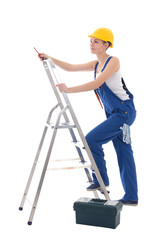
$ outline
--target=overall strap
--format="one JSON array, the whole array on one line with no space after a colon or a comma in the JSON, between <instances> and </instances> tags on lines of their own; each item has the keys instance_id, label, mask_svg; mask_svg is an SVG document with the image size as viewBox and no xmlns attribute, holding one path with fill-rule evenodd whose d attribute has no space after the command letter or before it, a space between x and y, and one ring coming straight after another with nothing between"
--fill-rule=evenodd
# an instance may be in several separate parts
<instances>
[{"instance_id":1,"label":"overall strap","mask_svg":"<svg viewBox=\"0 0 160 240\"><path fill-rule=\"evenodd\" d=\"M103 72L103 71L108 63L112 57L111 55L110 58L109 56L105 63L101 72Z\"/></svg>"},{"instance_id":2,"label":"overall strap","mask_svg":"<svg viewBox=\"0 0 160 240\"><path fill-rule=\"evenodd\" d=\"M103 107L100 99L99 94L96 88L94 91L99 102L103 110ZM96 73L99 62L97 62L95 66L94 73L94 80L96 80ZM106 61L101 72L103 71L108 63L112 57L111 55Z\"/></svg>"},{"instance_id":3,"label":"overall strap","mask_svg":"<svg viewBox=\"0 0 160 240\"><path fill-rule=\"evenodd\" d=\"M101 72L103 71L108 63L112 57L111 55L110 58L109 56L105 63ZM96 73L99 62L97 62L95 66L94 73L94 79L96 79Z\"/></svg>"},{"instance_id":4,"label":"overall strap","mask_svg":"<svg viewBox=\"0 0 160 240\"><path fill-rule=\"evenodd\" d=\"M96 73L99 62L97 62L95 66L94 73L94 81L96 78Z\"/></svg>"},{"instance_id":5,"label":"overall strap","mask_svg":"<svg viewBox=\"0 0 160 240\"><path fill-rule=\"evenodd\" d=\"M97 89L94 90L94 91L98 101L99 101L100 104L103 110L103 106L100 99ZM96 73L99 62L97 62L95 66L94 73L94 80L96 80Z\"/></svg>"}]
</instances>

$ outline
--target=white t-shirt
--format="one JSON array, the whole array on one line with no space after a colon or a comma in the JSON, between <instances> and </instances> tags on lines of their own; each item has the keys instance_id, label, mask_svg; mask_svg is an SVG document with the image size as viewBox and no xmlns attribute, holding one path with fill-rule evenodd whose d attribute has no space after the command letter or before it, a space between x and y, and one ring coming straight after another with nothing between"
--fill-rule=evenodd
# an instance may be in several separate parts
<instances>
[{"instance_id":1,"label":"white t-shirt","mask_svg":"<svg viewBox=\"0 0 160 240\"><path fill-rule=\"evenodd\" d=\"M120 69L114 73L110 78L106 80L106 84L114 94L120 98L121 100L125 100L130 99L129 96L124 89L123 86L121 78L121 73ZM96 76L97 77L100 73L97 73Z\"/></svg>"}]
</instances>

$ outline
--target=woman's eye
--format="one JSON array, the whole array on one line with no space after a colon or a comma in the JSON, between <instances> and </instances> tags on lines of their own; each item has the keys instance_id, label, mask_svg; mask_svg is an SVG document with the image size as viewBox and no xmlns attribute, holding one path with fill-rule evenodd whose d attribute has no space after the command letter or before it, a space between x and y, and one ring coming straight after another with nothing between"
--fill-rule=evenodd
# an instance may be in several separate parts
<instances>
[{"instance_id":1,"label":"woman's eye","mask_svg":"<svg viewBox=\"0 0 160 240\"><path fill-rule=\"evenodd\" d=\"M100 43L96 40L92 40L91 38L90 43Z\"/></svg>"}]
</instances>

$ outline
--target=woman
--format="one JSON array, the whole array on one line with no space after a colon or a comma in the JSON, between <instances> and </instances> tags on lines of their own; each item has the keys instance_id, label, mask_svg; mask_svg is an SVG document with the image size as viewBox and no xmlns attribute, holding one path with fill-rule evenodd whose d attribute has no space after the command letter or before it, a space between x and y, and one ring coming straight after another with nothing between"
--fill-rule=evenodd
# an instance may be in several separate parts
<instances>
[{"instance_id":1,"label":"woman","mask_svg":"<svg viewBox=\"0 0 160 240\"><path fill-rule=\"evenodd\" d=\"M94 71L94 80L85 84L72 87L68 87L63 83L57 85L60 92L73 93L94 90L100 98L104 107L107 119L87 134L86 139L98 168L100 172L105 185L108 187L109 183L102 145L112 140L115 149L117 154L119 168L120 170L120 174L125 194L121 200L123 204L134 205L138 205L138 196L136 171L132 148L130 142L126 142L122 130L129 130L129 126L134 122L136 116L136 112L133 101L133 96L127 89L121 76L120 67L120 63L118 58L109 56L106 51L109 47L112 48L114 39L112 31L107 28L99 28L90 35L89 34L91 54L96 54L97 60L82 64L71 64L61 61L42 53L39 56L41 60L44 58L51 58L57 66L68 71ZM89 191L99 189L101 188L93 171L93 183L86 189Z\"/></svg>"}]
</instances>

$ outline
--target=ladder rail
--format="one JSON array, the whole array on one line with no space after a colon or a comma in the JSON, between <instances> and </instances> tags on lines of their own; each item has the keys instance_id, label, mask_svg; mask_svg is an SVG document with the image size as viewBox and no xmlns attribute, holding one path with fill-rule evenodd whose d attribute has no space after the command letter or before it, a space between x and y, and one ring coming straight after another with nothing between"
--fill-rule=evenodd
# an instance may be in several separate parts
<instances>
[{"instance_id":1,"label":"ladder rail","mask_svg":"<svg viewBox=\"0 0 160 240\"><path fill-rule=\"evenodd\" d=\"M37 164L38 160L42 147L44 141L48 128L49 127L45 126L40 142L35 158L35 159L32 166L29 176L24 192L20 205L19 210L21 210L22 212L24 205L25 201L30 187L33 177Z\"/></svg>"},{"instance_id":2,"label":"ladder rail","mask_svg":"<svg viewBox=\"0 0 160 240\"><path fill-rule=\"evenodd\" d=\"M47 169L49 161L53 146L57 132L61 117L63 114L68 108L68 106L67 106L63 108L59 114L57 118L57 119L54 130L52 136L48 151L44 166L42 172L39 183L36 194L34 200L34 201L31 211L28 223L30 226L32 223L32 221L34 216L38 201L42 187L44 179Z\"/></svg>"},{"instance_id":3,"label":"ladder rail","mask_svg":"<svg viewBox=\"0 0 160 240\"><path fill-rule=\"evenodd\" d=\"M34 173L36 169L37 164L41 151L44 141L48 128L48 126L46 125L43 131L42 135L38 148L33 164L30 172L29 176L24 192L20 205L19 210L21 210L22 212L24 205L25 201L33 178ZM51 119L53 113L59 105L59 103L55 105L51 110L48 115L46 123L49 123Z\"/></svg>"},{"instance_id":4,"label":"ladder rail","mask_svg":"<svg viewBox=\"0 0 160 240\"><path fill-rule=\"evenodd\" d=\"M57 104L53 107L49 113L46 123L49 123L52 117L53 111L55 111L59 105L59 103Z\"/></svg>"}]
</instances>

